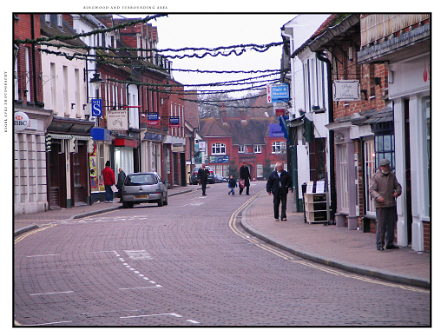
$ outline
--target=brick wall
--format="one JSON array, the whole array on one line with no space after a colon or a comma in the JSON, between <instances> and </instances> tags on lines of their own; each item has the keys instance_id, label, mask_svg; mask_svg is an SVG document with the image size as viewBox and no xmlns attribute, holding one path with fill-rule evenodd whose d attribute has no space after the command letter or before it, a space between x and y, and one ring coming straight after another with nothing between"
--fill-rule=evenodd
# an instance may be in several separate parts
<instances>
[{"instance_id":1,"label":"brick wall","mask_svg":"<svg viewBox=\"0 0 434 330\"><path fill-rule=\"evenodd\" d=\"M24 104L28 103L26 94L30 92L30 102L43 102L42 80L38 78L42 73L41 57L38 50L39 46L33 48L31 44L19 44L20 49L17 57L18 69L17 78L18 76L18 86L14 87L18 89L19 95L18 99L23 101ZM32 28L31 14L16 14L17 19L14 20L14 39L24 40L27 39L38 38L41 36L40 31L40 14L34 14L33 16L34 20ZM26 75L30 82L30 91L26 92L28 89L26 85ZM28 62L27 64L29 69L26 69L26 47L28 50ZM35 69L34 66L32 52L35 51ZM36 92L34 89L34 79L36 79Z\"/></svg>"}]
</instances>

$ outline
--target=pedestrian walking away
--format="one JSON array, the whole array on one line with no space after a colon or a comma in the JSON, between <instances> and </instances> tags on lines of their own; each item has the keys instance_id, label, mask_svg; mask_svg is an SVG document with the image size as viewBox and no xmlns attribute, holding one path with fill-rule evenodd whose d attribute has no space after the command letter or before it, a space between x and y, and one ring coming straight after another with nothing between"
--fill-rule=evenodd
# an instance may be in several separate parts
<instances>
[{"instance_id":1,"label":"pedestrian walking away","mask_svg":"<svg viewBox=\"0 0 434 330\"><path fill-rule=\"evenodd\" d=\"M286 214L287 196L288 190L290 186L290 178L289 173L283 170L283 164L279 162L276 166L275 170L271 173L267 181L266 190L269 195L273 194L273 203L274 219L279 222L279 206L281 203L281 210L280 217L281 221L286 221Z\"/></svg>"},{"instance_id":2,"label":"pedestrian walking away","mask_svg":"<svg viewBox=\"0 0 434 330\"><path fill-rule=\"evenodd\" d=\"M110 161L107 161L105 165L106 166L102 171L103 179L106 193L105 194L106 203L113 203L113 193L112 186L116 184L114 172L110 167Z\"/></svg>"},{"instance_id":3,"label":"pedestrian walking away","mask_svg":"<svg viewBox=\"0 0 434 330\"><path fill-rule=\"evenodd\" d=\"M198 171L197 176L198 180L202 187L202 196L206 196L206 189L207 181L209 174L209 172L207 168L206 167L205 163L203 163L201 168Z\"/></svg>"},{"instance_id":4,"label":"pedestrian walking away","mask_svg":"<svg viewBox=\"0 0 434 330\"><path fill-rule=\"evenodd\" d=\"M397 179L395 174L390 171L390 161L386 159L381 159L379 169L371 178L369 191L371 196L375 201L377 222L376 231L376 244L378 250L389 249L398 249L399 247L394 245L396 216L396 198L402 194L402 188Z\"/></svg>"},{"instance_id":5,"label":"pedestrian walking away","mask_svg":"<svg viewBox=\"0 0 434 330\"><path fill-rule=\"evenodd\" d=\"M244 180L244 185L240 184L239 187L239 194L241 195L245 186L246 190L246 195L249 195L250 180L251 178L248 166L246 161L245 160L240 168L240 180Z\"/></svg>"},{"instance_id":6,"label":"pedestrian walking away","mask_svg":"<svg viewBox=\"0 0 434 330\"><path fill-rule=\"evenodd\" d=\"M228 182L228 187L230 188L230 192L229 190L228 195L232 194L233 195L235 194L234 189L234 188L238 186L237 185L236 180L235 180L233 175L230 175L230 178Z\"/></svg>"},{"instance_id":7,"label":"pedestrian walking away","mask_svg":"<svg viewBox=\"0 0 434 330\"><path fill-rule=\"evenodd\" d=\"M122 202L122 187L124 182L126 178L126 175L124 171L123 172L123 168L119 168L118 179L116 186L117 186L118 190L118 196L120 199L119 203L120 202Z\"/></svg>"}]
</instances>

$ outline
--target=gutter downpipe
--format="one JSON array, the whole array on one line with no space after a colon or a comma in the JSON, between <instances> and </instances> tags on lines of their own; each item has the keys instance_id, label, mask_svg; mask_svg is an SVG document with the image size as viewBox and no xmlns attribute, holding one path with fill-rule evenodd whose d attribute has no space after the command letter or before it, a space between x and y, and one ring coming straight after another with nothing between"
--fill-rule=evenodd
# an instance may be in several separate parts
<instances>
[{"instance_id":1,"label":"gutter downpipe","mask_svg":"<svg viewBox=\"0 0 434 330\"><path fill-rule=\"evenodd\" d=\"M334 145L334 131L329 129L329 135L330 165L330 173L331 205L331 209L332 213L329 218L332 219L333 224L337 205L336 200L335 176L335 172L334 170L335 166L334 162L335 158ZM322 51L315 51L316 55L319 61L326 63L327 68L328 82L328 93L329 119L329 123L334 122L333 115L333 96L332 85L331 62L327 57L323 57Z\"/></svg>"}]
</instances>

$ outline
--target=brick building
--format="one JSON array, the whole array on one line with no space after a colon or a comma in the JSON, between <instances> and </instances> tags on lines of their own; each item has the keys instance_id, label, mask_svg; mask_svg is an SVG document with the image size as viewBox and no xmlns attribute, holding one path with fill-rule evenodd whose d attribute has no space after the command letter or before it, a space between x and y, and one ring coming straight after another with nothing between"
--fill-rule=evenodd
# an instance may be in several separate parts
<instances>
[{"instance_id":1,"label":"brick building","mask_svg":"<svg viewBox=\"0 0 434 330\"><path fill-rule=\"evenodd\" d=\"M46 130L52 119L52 111L45 110L43 95L43 83L45 78L42 74L41 56L39 51L40 45L19 42L14 44L14 116L19 116L15 119L26 123L22 128L15 127L14 134L14 214L20 214L44 211L49 207L47 195L47 171L45 137ZM13 20L14 28L14 39L20 40L40 38L41 34L39 14L14 14Z\"/></svg>"},{"instance_id":2,"label":"brick building","mask_svg":"<svg viewBox=\"0 0 434 330\"><path fill-rule=\"evenodd\" d=\"M270 167L279 161L286 163L286 142L277 120L273 117L247 117L247 111L243 109L239 111L240 117L236 118L228 118L226 109L220 110L220 118L208 118L200 120L200 129L199 134L206 142L207 148L206 153L207 163L215 173L227 177L230 171L230 166L235 167L237 172L244 161L246 161L249 168L252 180L260 180L267 179L266 174L270 171Z\"/></svg>"}]
</instances>

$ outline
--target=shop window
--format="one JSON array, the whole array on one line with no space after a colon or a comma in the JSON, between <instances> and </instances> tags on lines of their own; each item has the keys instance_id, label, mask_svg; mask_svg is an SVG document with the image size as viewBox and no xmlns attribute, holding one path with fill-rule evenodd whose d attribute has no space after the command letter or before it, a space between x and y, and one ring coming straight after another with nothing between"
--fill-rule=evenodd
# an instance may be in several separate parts
<instances>
[{"instance_id":1,"label":"shop window","mask_svg":"<svg viewBox=\"0 0 434 330\"><path fill-rule=\"evenodd\" d=\"M375 151L374 140L372 139L364 142L364 169L365 167L364 176L364 189L366 205L366 213L368 214L375 215L375 205L374 201L371 197L369 191L370 181L371 177L375 174L376 170L375 161Z\"/></svg>"},{"instance_id":2,"label":"shop window","mask_svg":"<svg viewBox=\"0 0 434 330\"><path fill-rule=\"evenodd\" d=\"M380 167L379 166L379 162L383 159L387 159L391 162L390 166L391 170L395 170L395 161L394 136L392 132L388 134L380 134L375 136L375 154L376 168Z\"/></svg>"},{"instance_id":3,"label":"shop window","mask_svg":"<svg viewBox=\"0 0 434 330\"><path fill-rule=\"evenodd\" d=\"M339 197L340 201L341 211L344 211L348 212L349 208L349 202L348 198L349 194L348 183L348 167L347 146L344 144L338 146L338 162L337 166L340 168L338 173L339 177L339 186L340 190Z\"/></svg>"}]
</instances>

